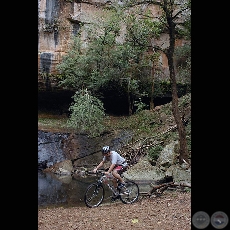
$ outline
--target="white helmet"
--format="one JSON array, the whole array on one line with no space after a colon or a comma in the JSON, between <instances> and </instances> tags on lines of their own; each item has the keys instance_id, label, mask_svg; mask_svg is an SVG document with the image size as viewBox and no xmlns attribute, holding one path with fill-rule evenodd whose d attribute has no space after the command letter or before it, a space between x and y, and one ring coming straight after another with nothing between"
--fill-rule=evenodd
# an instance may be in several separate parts
<instances>
[{"instance_id":1,"label":"white helmet","mask_svg":"<svg viewBox=\"0 0 230 230\"><path fill-rule=\"evenodd\" d=\"M104 146L102 149L102 154L106 154L110 151L110 147L108 146Z\"/></svg>"}]
</instances>

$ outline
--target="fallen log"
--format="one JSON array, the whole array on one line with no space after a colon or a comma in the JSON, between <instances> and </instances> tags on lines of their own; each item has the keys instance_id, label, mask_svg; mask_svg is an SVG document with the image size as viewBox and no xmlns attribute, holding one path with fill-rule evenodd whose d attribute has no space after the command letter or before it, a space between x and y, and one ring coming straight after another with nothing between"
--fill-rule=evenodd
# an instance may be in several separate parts
<instances>
[{"instance_id":1,"label":"fallen log","mask_svg":"<svg viewBox=\"0 0 230 230\"><path fill-rule=\"evenodd\" d=\"M162 191L164 191L170 187L187 187L191 188L191 184L187 183L181 183L170 182L166 183L163 183L159 185L152 185L151 183L152 188L148 193L147 195L151 196L153 193L160 194L164 192Z\"/></svg>"}]
</instances>

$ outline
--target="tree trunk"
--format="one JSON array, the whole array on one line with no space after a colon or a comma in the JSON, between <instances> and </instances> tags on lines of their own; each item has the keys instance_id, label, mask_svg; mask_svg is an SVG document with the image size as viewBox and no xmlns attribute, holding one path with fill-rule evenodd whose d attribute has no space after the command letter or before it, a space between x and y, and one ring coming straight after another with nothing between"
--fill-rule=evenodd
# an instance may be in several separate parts
<instances>
[{"instance_id":1,"label":"tree trunk","mask_svg":"<svg viewBox=\"0 0 230 230\"><path fill-rule=\"evenodd\" d=\"M131 116L133 112L132 109L132 103L130 95L130 79L128 79L127 82L127 94L128 100L129 112L129 116Z\"/></svg>"},{"instance_id":2,"label":"tree trunk","mask_svg":"<svg viewBox=\"0 0 230 230\"><path fill-rule=\"evenodd\" d=\"M154 91L154 72L155 74L154 67L154 61L153 63L151 71L152 83L151 89L150 102L150 110L153 110L155 106L154 105L153 97Z\"/></svg>"},{"instance_id":3,"label":"tree trunk","mask_svg":"<svg viewBox=\"0 0 230 230\"><path fill-rule=\"evenodd\" d=\"M180 145L179 152L179 164L181 164L185 161L188 162L188 152L185 128L182 121L179 110L178 103L177 87L175 73L174 66L174 62L173 58L175 45L175 25L172 20L172 18L168 17L169 32L170 44L168 49L166 53L168 60L168 64L169 68L171 85L172 89L172 111L177 127L179 135L179 141Z\"/></svg>"}]
</instances>

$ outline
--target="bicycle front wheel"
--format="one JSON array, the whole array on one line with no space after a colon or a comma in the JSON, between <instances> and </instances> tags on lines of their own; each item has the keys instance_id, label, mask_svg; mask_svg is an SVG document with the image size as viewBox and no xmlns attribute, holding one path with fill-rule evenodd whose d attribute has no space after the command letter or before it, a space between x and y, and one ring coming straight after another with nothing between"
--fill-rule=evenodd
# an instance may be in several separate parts
<instances>
[{"instance_id":1,"label":"bicycle front wheel","mask_svg":"<svg viewBox=\"0 0 230 230\"><path fill-rule=\"evenodd\" d=\"M120 198L122 202L126 204L130 204L136 201L137 201L137 200L139 196L139 187L136 183L132 181L127 181L129 182L126 182L124 187L120 193Z\"/></svg>"},{"instance_id":2,"label":"bicycle front wheel","mask_svg":"<svg viewBox=\"0 0 230 230\"><path fill-rule=\"evenodd\" d=\"M91 207L90 208L99 206L102 202L104 199L104 197L105 193L104 188L102 184L94 183L92 184L90 184L87 188L84 197L84 201L87 207Z\"/></svg>"}]
</instances>

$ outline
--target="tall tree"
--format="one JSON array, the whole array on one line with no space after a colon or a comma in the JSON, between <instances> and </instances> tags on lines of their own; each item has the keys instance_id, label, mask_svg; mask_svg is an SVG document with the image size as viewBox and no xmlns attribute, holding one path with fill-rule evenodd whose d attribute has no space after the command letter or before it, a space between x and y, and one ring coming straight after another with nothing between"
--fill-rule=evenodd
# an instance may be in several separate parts
<instances>
[{"instance_id":1,"label":"tall tree","mask_svg":"<svg viewBox=\"0 0 230 230\"><path fill-rule=\"evenodd\" d=\"M175 47L175 43L177 36L181 36L183 34L182 31L184 31L184 34L188 34L186 30L190 27L187 26L190 20L191 10L191 0L131 0L125 0L125 7L132 7L140 5L145 6L152 5L159 6L161 11L160 16L155 17L154 20L159 20L163 23L164 27L162 31L166 32L169 36L169 45L165 48L158 46L154 46L155 49L162 51L166 54L168 61L168 65L169 67L172 96L172 112L178 129L180 146L179 151L180 155L179 156L179 163L188 162L188 149L187 144L185 127L182 120L182 117L180 113L178 103L177 84L176 79L174 57Z\"/></svg>"},{"instance_id":2,"label":"tall tree","mask_svg":"<svg viewBox=\"0 0 230 230\"><path fill-rule=\"evenodd\" d=\"M148 95L150 98L150 109L154 107L153 101L154 87L155 65L157 62L157 58L159 54L152 49L151 41L152 37L159 37L160 33L160 23L155 21L154 23L149 17L148 11L144 16L141 9L137 9L130 11L124 13L125 28L126 34L125 32L125 37L123 45L131 48L132 52L132 58L129 62L129 71L128 73L130 78L135 80L139 82L139 85L143 85L143 82L151 83L151 88L147 87L150 84L146 84L140 96ZM147 90L150 93L146 93Z\"/></svg>"}]
</instances>

